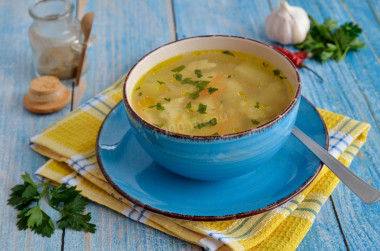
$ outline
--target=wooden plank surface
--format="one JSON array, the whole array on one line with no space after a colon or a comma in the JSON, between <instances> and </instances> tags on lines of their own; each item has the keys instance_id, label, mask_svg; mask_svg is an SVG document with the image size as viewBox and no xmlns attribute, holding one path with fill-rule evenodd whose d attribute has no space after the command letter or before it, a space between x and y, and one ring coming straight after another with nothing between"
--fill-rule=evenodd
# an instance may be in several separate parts
<instances>
[{"instance_id":1,"label":"wooden plank surface","mask_svg":"<svg viewBox=\"0 0 380 251\"><path fill-rule=\"evenodd\" d=\"M167 42L191 36L213 34L227 34L248 37L269 43L264 31L264 21L271 9L279 4L281 0L258 1L244 0L240 1L226 0L219 1L183 0L106 1L95 0L89 1L87 11L95 11L96 15L93 33L98 37L96 45L88 50L91 66L87 74L87 88L82 101L87 100L125 74L139 58L151 50ZM27 30L31 22L26 9L33 1L29 0L17 1L1 1L0 6L0 41L0 53L2 61L0 68L0 139L3 143L0 147L0 214L7 217L0 217L0 250L59 250L61 246L61 231L57 231L51 238L42 238L27 231L16 231L16 211L6 205L9 189L20 181L20 174L25 171L32 172L42 165L46 159L34 153L27 144L28 138L69 112L69 107L53 115L37 116L29 113L22 106L22 99L33 76L31 64L31 54L27 38ZM359 23L363 30L362 37L368 48L347 55L346 59L339 63L331 61L321 64L312 60L306 60L307 65L323 75L326 83L322 84L311 73L304 69L300 70L303 86L302 94L319 107L350 116L356 119L369 122L372 126L367 142L351 166L352 170L379 189L380 185L380 172L377 166L380 162L380 138L379 125L380 113L378 80L380 76L380 39L379 18L380 2L375 0L361 1L347 0L315 1L291 0L290 4L301 6L320 22L325 18L332 17L342 23L350 20ZM298 250L343 250L349 248L353 250L375 249L380 247L379 205L365 205L341 183L322 209L310 231L300 245ZM93 202L88 207L99 230L94 234L67 231L64 240L66 250L188 250L200 248L135 222Z\"/></svg>"},{"instance_id":2,"label":"wooden plank surface","mask_svg":"<svg viewBox=\"0 0 380 251\"><path fill-rule=\"evenodd\" d=\"M12 1L1 1L0 6L0 31L1 35L0 44L0 125L0 235L0 250L58 250L61 246L61 231L57 230L51 238L42 238L29 231L18 231L16 225L17 211L6 204L9 196L10 188L21 182L21 174L25 172L33 173L37 167L43 165L46 159L32 151L28 144L29 137L35 134L61 117L69 111L69 106L60 112L45 116L40 116L32 114L23 107L22 100L29 86L30 81L35 77L33 71L31 60L31 52L28 39L28 28L32 19L28 16L26 8L20 9L16 6L29 6L32 1L20 1L16 4ZM54 210L47 210L47 213L52 214Z\"/></svg>"},{"instance_id":3,"label":"wooden plank surface","mask_svg":"<svg viewBox=\"0 0 380 251\"><path fill-rule=\"evenodd\" d=\"M380 109L379 102L380 96L378 81L380 76L379 45L380 29L375 17L366 3L347 0L344 5L343 10L339 4L328 5L325 3L320 3L321 12L327 15L335 15L335 18L340 21L351 21L359 23L363 29L363 35L362 37L368 47L360 52L349 55L345 61L341 62L341 73L350 77L345 81L344 91L352 106L352 114L351 116L363 121L368 121L372 126L368 141L361 151L361 158L355 160L352 164L352 169L364 179L379 189L380 170L377 168L380 161L379 148L380 150L380 133L379 129ZM372 205L367 205L363 203L344 186L340 185L333 193L333 197L340 220L342 228L347 240L348 246L354 250L376 249L380 247L380 227L378 223L380 218L379 214L380 210L379 203Z\"/></svg>"},{"instance_id":4,"label":"wooden plank surface","mask_svg":"<svg viewBox=\"0 0 380 251\"><path fill-rule=\"evenodd\" d=\"M311 100L316 106L347 115L359 120L369 122L372 126L367 143L362 149L360 154L361 158L356 158L351 165L352 170L374 186L379 189L379 170L377 166L380 161L379 151L380 147L379 128L379 87L377 83L380 66L378 58L379 48L378 50L379 25L369 5L363 1L312 1L292 1L291 3L302 7L320 22L325 18L331 17L338 20L339 24L350 21L359 23L363 30L362 37L368 48L347 55L346 59L339 63L333 61L322 64L307 60L308 65L322 74L327 81L323 86L315 81L310 81L310 78L303 78L304 87L303 94ZM363 203L341 183L333 193L332 200L334 201L336 217L349 247L354 250L363 250L380 246L380 232L378 224L380 208L379 203L368 206ZM302 241L312 243L316 240L307 237Z\"/></svg>"}]
</instances>

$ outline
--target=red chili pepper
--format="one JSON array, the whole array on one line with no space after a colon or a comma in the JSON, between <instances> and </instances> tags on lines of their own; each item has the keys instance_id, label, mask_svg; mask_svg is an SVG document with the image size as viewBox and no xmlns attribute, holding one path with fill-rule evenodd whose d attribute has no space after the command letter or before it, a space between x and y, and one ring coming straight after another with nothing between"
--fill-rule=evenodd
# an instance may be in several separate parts
<instances>
[{"instance_id":1,"label":"red chili pepper","mask_svg":"<svg viewBox=\"0 0 380 251\"><path fill-rule=\"evenodd\" d=\"M299 51L301 52L295 52L294 54L299 57L303 59L308 58L309 58L309 53L304 51Z\"/></svg>"},{"instance_id":2,"label":"red chili pepper","mask_svg":"<svg viewBox=\"0 0 380 251\"><path fill-rule=\"evenodd\" d=\"M323 81L323 79L313 70L303 63L303 59L307 58L309 57L308 53L303 51L294 53L285 49L281 47L275 46L273 46L273 48L284 54L286 56L292 61L297 68L301 68L302 67L307 69L314 73L321 81L322 83Z\"/></svg>"},{"instance_id":3,"label":"red chili pepper","mask_svg":"<svg viewBox=\"0 0 380 251\"><path fill-rule=\"evenodd\" d=\"M302 67L303 59L303 57L301 57L281 47L275 46L273 46L273 48L279 51L289 58L295 65L297 68Z\"/></svg>"}]
</instances>

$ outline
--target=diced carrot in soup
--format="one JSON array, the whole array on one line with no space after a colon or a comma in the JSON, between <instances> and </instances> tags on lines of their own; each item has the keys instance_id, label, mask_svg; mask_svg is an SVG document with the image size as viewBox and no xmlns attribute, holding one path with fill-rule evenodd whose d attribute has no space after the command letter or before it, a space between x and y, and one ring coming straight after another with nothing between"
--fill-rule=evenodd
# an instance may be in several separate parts
<instances>
[{"instance_id":1,"label":"diced carrot in soup","mask_svg":"<svg viewBox=\"0 0 380 251\"><path fill-rule=\"evenodd\" d=\"M258 57L236 51L214 50L198 51L187 53L165 61L152 68L139 80L133 93L132 106L139 115L150 123L163 129L182 134L204 136L232 134L252 129L261 125L271 120L282 112L290 103L294 94L291 86L285 75L271 63Z\"/></svg>"}]
</instances>

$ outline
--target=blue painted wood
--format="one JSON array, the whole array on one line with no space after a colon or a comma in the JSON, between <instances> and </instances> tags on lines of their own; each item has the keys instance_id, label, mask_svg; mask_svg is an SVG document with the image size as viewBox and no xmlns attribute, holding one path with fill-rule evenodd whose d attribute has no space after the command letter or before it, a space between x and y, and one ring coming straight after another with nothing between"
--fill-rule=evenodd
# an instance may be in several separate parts
<instances>
[{"instance_id":1,"label":"blue painted wood","mask_svg":"<svg viewBox=\"0 0 380 251\"><path fill-rule=\"evenodd\" d=\"M380 109L379 105L380 95L378 82L380 65L378 54L379 52L379 43L378 39L380 35L379 25L369 6L364 1L361 5L358 2L346 0L344 10L338 5L329 6L321 2L321 11L325 13L335 13L340 20L345 20L355 21L359 23L363 29L363 38L368 47L357 53L350 54L342 64L342 74L348 75L352 77L352 89L357 88L362 95L359 96L355 93L351 93L350 99L354 97L353 106L357 112L354 117L371 123L372 127L367 144L363 147L362 152L363 157L355 160L352 165L352 169L362 177L379 189L380 187L379 181L380 173L378 166L380 162L379 150L380 144L380 133L379 129ZM353 250L362 249L380 248L380 227L378 224L380 208L380 204L368 205L363 203L344 186L341 184L333 194L338 214L341 219L341 224L349 245Z\"/></svg>"},{"instance_id":2,"label":"blue painted wood","mask_svg":"<svg viewBox=\"0 0 380 251\"><path fill-rule=\"evenodd\" d=\"M379 107L378 103L379 97L379 88L377 82L380 67L377 53L378 33L379 25L369 6L365 2L345 1L344 5L341 1L331 1L327 2L321 1L308 2L300 1L290 1L295 5L302 6L310 14L322 22L324 18L332 17L342 23L348 21L358 22L363 29L362 38L367 45L366 49L349 53L343 61L339 63L332 61L323 64L310 60L305 60L308 65L322 74L327 83L321 84L307 77L301 72L304 86L303 94L311 100L317 106L350 116L356 119L369 122L372 126L367 143L361 150L362 158L354 160L351 167L356 173L379 189L379 171L377 167L380 160L379 155ZM337 214L340 221L349 246L354 249L360 249L379 246L379 229L376 223L380 209L378 204L368 206L363 203L344 186L340 184L333 194L337 210Z\"/></svg>"},{"instance_id":3,"label":"blue painted wood","mask_svg":"<svg viewBox=\"0 0 380 251\"><path fill-rule=\"evenodd\" d=\"M43 157L37 155L30 148L28 144L29 137L35 134L58 119L69 111L69 107L54 114L42 116L32 114L25 109L22 103L23 97L29 87L30 81L35 78L32 67L31 52L28 39L28 28L32 21L25 8L18 7L31 5L31 1L2 1L0 11L0 53L1 57L0 72L0 143L0 184L0 250L58 250L61 245L61 231L57 230L51 238L42 238L29 231L18 231L16 225L18 212L7 204L11 187L21 182L21 174L27 171L31 174L47 160ZM47 207L46 212L52 216L53 212ZM42 203L42 207L46 207L46 203Z\"/></svg>"},{"instance_id":4,"label":"blue painted wood","mask_svg":"<svg viewBox=\"0 0 380 251\"><path fill-rule=\"evenodd\" d=\"M158 1L151 0L141 1L97 1L89 1L87 10L96 12L94 32L98 37L97 45L87 51L92 65L87 73L88 85L82 102L90 98L122 76L143 55L156 47L175 39L175 35L180 38L198 35L217 34L227 34L244 36L268 42L263 26L265 18L270 11L270 6L277 6L281 0L261 1L237 1L227 0L217 1L183 0L172 0ZM0 147L0 215L5 216L0 218L0 250L12 249L17 250L32 249L59 250L61 241L61 231L57 231L50 239L40 237L28 231L16 231L16 211L5 204L11 187L20 181L20 175L23 171L34 172L46 159L34 153L27 144L28 138L69 112L69 107L53 115L39 116L31 114L22 107L22 98L33 76L30 51L27 39L27 29L31 22L26 9L33 1L2 1L0 11L0 45L0 53L2 61L0 68L0 142L5 142ZM307 65L323 75L326 83L322 84L311 73L304 69L300 69L303 86L302 93L317 106L364 121L368 121L372 126L368 141L361 151L360 158L356 158L351 167L355 172L380 189L380 173L377 167L380 162L380 142L379 121L380 117L379 94L380 61L379 24L380 1L371 0L365 1L342 0L322 1L312 0L308 1L290 0L290 4L301 6L319 21L327 17L332 17L342 23L346 21L357 21L363 29L362 37L367 45L366 49L348 54L346 59L339 63L332 61L321 64L310 59L306 60ZM378 224L380 212L379 204L365 205L343 185L339 185L332 196L336 210L330 200L324 205L313 226L299 247L299 250L345 249L344 240L338 222L341 226L349 247L353 250L375 249L380 247L380 229ZM104 207L91 203L88 208L98 226L98 233L90 235L80 232L66 231L65 250L102 249L110 250L127 249L143 249L179 250L198 249L194 246L150 228L134 222ZM176 23L173 22L172 10L174 10Z\"/></svg>"},{"instance_id":5,"label":"blue painted wood","mask_svg":"<svg viewBox=\"0 0 380 251\"><path fill-rule=\"evenodd\" d=\"M233 35L251 38L265 42L269 42L269 41L265 34L264 25L263 26L265 18L270 12L270 7L268 1L250 1L246 0L240 1L225 0L221 1L200 1L184 0L182 1L174 0L175 22L176 20L177 35L178 39L195 36L204 35L216 34Z\"/></svg>"},{"instance_id":6,"label":"blue painted wood","mask_svg":"<svg viewBox=\"0 0 380 251\"><path fill-rule=\"evenodd\" d=\"M373 14L375 15L377 23L380 24L380 2L376 0L367 0L368 4L370 7Z\"/></svg>"}]
</instances>

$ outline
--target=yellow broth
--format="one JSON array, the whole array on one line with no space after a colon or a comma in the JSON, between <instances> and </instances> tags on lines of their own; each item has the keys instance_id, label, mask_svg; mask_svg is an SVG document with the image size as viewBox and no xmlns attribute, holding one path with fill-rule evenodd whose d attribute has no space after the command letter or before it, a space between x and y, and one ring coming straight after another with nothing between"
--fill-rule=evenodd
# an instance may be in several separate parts
<instances>
[{"instance_id":1,"label":"yellow broth","mask_svg":"<svg viewBox=\"0 0 380 251\"><path fill-rule=\"evenodd\" d=\"M257 127L271 120L282 112L290 103L294 95L292 88L286 76L277 68L269 62L258 57L235 51L213 50L191 52L167 60L157 65L150 70L140 79L133 92L132 99L132 107L142 118L157 127L173 132L190 135L200 135L204 136L232 134Z\"/></svg>"}]
</instances>

